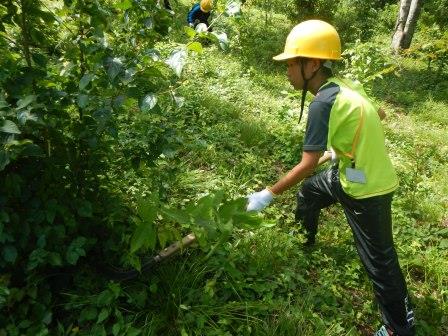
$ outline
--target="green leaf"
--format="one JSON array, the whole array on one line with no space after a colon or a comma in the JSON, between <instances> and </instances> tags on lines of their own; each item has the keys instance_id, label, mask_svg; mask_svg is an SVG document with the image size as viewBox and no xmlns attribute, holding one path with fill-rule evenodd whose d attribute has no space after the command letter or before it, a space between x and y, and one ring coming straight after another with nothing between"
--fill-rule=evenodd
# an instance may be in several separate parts
<instances>
[{"instance_id":1,"label":"green leaf","mask_svg":"<svg viewBox=\"0 0 448 336\"><path fill-rule=\"evenodd\" d=\"M448 239L444 239L440 242L439 247L443 249L444 249L448 248Z\"/></svg>"},{"instance_id":2,"label":"green leaf","mask_svg":"<svg viewBox=\"0 0 448 336\"><path fill-rule=\"evenodd\" d=\"M94 77L94 75L89 73L86 73L81 79L79 83L79 89L81 90L85 89L90 82Z\"/></svg>"},{"instance_id":3,"label":"green leaf","mask_svg":"<svg viewBox=\"0 0 448 336\"><path fill-rule=\"evenodd\" d=\"M187 52L184 48L173 51L169 57L166 62L172 69L176 74L179 78L180 76L183 68L186 62L187 56Z\"/></svg>"},{"instance_id":4,"label":"green leaf","mask_svg":"<svg viewBox=\"0 0 448 336\"><path fill-rule=\"evenodd\" d=\"M3 95L0 95L0 109L2 109L10 106L6 101Z\"/></svg>"},{"instance_id":5,"label":"green leaf","mask_svg":"<svg viewBox=\"0 0 448 336\"><path fill-rule=\"evenodd\" d=\"M161 208L160 210L165 217L174 221L182 225L189 224L191 223L191 218L189 215L189 213L183 210L177 209Z\"/></svg>"},{"instance_id":6,"label":"green leaf","mask_svg":"<svg viewBox=\"0 0 448 336\"><path fill-rule=\"evenodd\" d=\"M138 225L131 239L131 248L130 250L132 254L143 247L148 247L152 249L155 247L156 239L156 231L153 222L143 221L138 221ZM155 219L155 213L154 216Z\"/></svg>"},{"instance_id":7,"label":"green leaf","mask_svg":"<svg viewBox=\"0 0 448 336\"><path fill-rule=\"evenodd\" d=\"M55 266L61 266L62 264L62 258L60 254L55 252L51 252L48 256L48 260L50 264L50 265Z\"/></svg>"},{"instance_id":8,"label":"green leaf","mask_svg":"<svg viewBox=\"0 0 448 336\"><path fill-rule=\"evenodd\" d=\"M193 28L188 26L184 26L184 30L185 32L188 36L189 37L194 37L196 34L196 32Z\"/></svg>"},{"instance_id":9,"label":"green leaf","mask_svg":"<svg viewBox=\"0 0 448 336\"><path fill-rule=\"evenodd\" d=\"M36 95L29 95L25 97L19 100L18 99L17 105L17 109L22 109L29 105L31 103L35 101L36 99Z\"/></svg>"},{"instance_id":10,"label":"green leaf","mask_svg":"<svg viewBox=\"0 0 448 336\"><path fill-rule=\"evenodd\" d=\"M0 149L0 171L2 171L10 162L10 157L8 153L4 150Z\"/></svg>"},{"instance_id":11,"label":"green leaf","mask_svg":"<svg viewBox=\"0 0 448 336\"><path fill-rule=\"evenodd\" d=\"M84 108L88 105L89 97L88 95L84 94L78 94L77 101L77 103L80 108Z\"/></svg>"},{"instance_id":12,"label":"green leaf","mask_svg":"<svg viewBox=\"0 0 448 336\"><path fill-rule=\"evenodd\" d=\"M97 309L94 307L89 307L85 308L81 311L79 319L79 322L90 321L94 320L97 316Z\"/></svg>"},{"instance_id":13,"label":"green leaf","mask_svg":"<svg viewBox=\"0 0 448 336\"><path fill-rule=\"evenodd\" d=\"M140 105L140 108L142 112L148 112L154 108L154 107L157 103L157 96L153 93L148 93L143 99Z\"/></svg>"},{"instance_id":14,"label":"green leaf","mask_svg":"<svg viewBox=\"0 0 448 336\"><path fill-rule=\"evenodd\" d=\"M118 74L122 71L123 67L123 63L120 58L114 57L109 60L107 66L107 72L109 77L112 82Z\"/></svg>"},{"instance_id":15,"label":"green leaf","mask_svg":"<svg viewBox=\"0 0 448 336\"><path fill-rule=\"evenodd\" d=\"M84 217L88 218L92 217L92 213L93 211L91 202L84 200L83 200L79 202L77 209L78 214L82 217Z\"/></svg>"},{"instance_id":16,"label":"green leaf","mask_svg":"<svg viewBox=\"0 0 448 336\"><path fill-rule=\"evenodd\" d=\"M3 124L0 128L0 131L3 132L11 134L21 134L21 131L20 131L15 123L9 120L4 120Z\"/></svg>"},{"instance_id":17,"label":"green leaf","mask_svg":"<svg viewBox=\"0 0 448 336\"><path fill-rule=\"evenodd\" d=\"M150 17L148 17L143 20L143 22L144 26L148 29L152 29L154 26L154 20Z\"/></svg>"},{"instance_id":18,"label":"green leaf","mask_svg":"<svg viewBox=\"0 0 448 336\"><path fill-rule=\"evenodd\" d=\"M75 239L74 239L67 249L66 258L66 260L71 264L75 266L80 256L81 257L86 255L84 248L85 243L86 245L87 239L84 237L79 237Z\"/></svg>"},{"instance_id":19,"label":"green leaf","mask_svg":"<svg viewBox=\"0 0 448 336\"><path fill-rule=\"evenodd\" d=\"M37 116L33 114L27 109L28 110L21 110L18 112L17 113L17 118L18 120L21 125L25 125L28 120L37 121L38 119L38 117Z\"/></svg>"},{"instance_id":20,"label":"green leaf","mask_svg":"<svg viewBox=\"0 0 448 336\"><path fill-rule=\"evenodd\" d=\"M98 316L97 322L96 322L97 324L101 323L108 318L108 317L110 313L110 309L108 308L102 308Z\"/></svg>"},{"instance_id":21,"label":"green leaf","mask_svg":"<svg viewBox=\"0 0 448 336\"><path fill-rule=\"evenodd\" d=\"M138 205L137 212L141 220L149 222L153 222L154 221L157 214L157 202L153 199L143 198L138 200Z\"/></svg>"},{"instance_id":22,"label":"green leaf","mask_svg":"<svg viewBox=\"0 0 448 336\"><path fill-rule=\"evenodd\" d=\"M122 323L120 322L118 322L114 324L112 328L112 332L114 336L118 336L120 332L122 325Z\"/></svg>"},{"instance_id":23,"label":"green leaf","mask_svg":"<svg viewBox=\"0 0 448 336\"><path fill-rule=\"evenodd\" d=\"M227 34L223 32L219 33L212 32L212 33L218 40L220 48L225 51L226 50L227 50L229 46L229 43L228 39Z\"/></svg>"},{"instance_id":24,"label":"green leaf","mask_svg":"<svg viewBox=\"0 0 448 336\"><path fill-rule=\"evenodd\" d=\"M127 336L137 336L141 334L141 330L138 329L133 327L131 327L127 330L126 335Z\"/></svg>"},{"instance_id":25,"label":"green leaf","mask_svg":"<svg viewBox=\"0 0 448 336\"><path fill-rule=\"evenodd\" d=\"M99 294L96 299L96 305L99 306L108 306L113 302L114 298L114 296L112 292L108 289L106 289Z\"/></svg>"},{"instance_id":26,"label":"green leaf","mask_svg":"<svg viewBox=\"0 0 448 336\"><path fill-rule=\"evenodd\" d=\"M35 63L39 66L41 67L45 67L47 65L47 61L48 61L46 56L42 54L38 53L32 53L32 58Z\"/></svg>"},{"instance_id":27,"label":"green leaf","mask_svg":"<svg viewBox=\"0 0 448 336\"><path fill-rule=\"evenodd\" d=\"M37 145L35 144L29 143L24 145L22 150L19 154L23 157L43 157L46 155L45 154L41 148Z\"/></svg>"},{"instance_id":28,"label":"green leaf","mask_svg":"<svg viewBox=\"0 0 448 336\"><path fill-rule=\"evenodd\" d=\"M33 250L29 256L29 262L28 260L27 270L31 270L37 267L38 266L46 263L46 259L49 253L45 250L40 248Z\"/></svg>"},{"instance_id":29,"label":"green leaf","mask_svg":"<svg viewBox=\"0 0 448 336\"><path fill-rule=\"evenodd\" d=\"M203 48L200 42L194 41L196 42L189 43L187 46L188 50L195 51L193 52L201 53L203 52Z\"/></svg>"},{"instance_id":30,"label":"green leaf","mask_svg":"<svg viewBox=\"0 0 448 336\"><path fill-rule=\"evenodd\" d=\"M138 225L131 240L131 253L133 253L139 249L143 247L148 247L152 249L154 248L157 240L156 230L154 226L154 221L157 215L158 209L158 202L154 199L139 199L138 202L138 206L137 210L140 220L138 221Z\"/></svg>"},{"instance_id":31,"label":"green leaf","mask_svg":"<svg viewBox=\"0 0 448 336\"><path fill-rule=\"evenodd\" d=\"M132 1L130 0L122 0L122 1L115 4L114 5L115 8L119 9L126 10L132 7Z\"/></svg>"},{"instance_id":32,"label":"green leaf","mask_svg":"<svg viewBox=\"0 0 448 336\"><path fill-rule=\"evenodd\" d=\"M173 95L173 98L175 103L178 108L179 108L183 106L185 102L185 98L183 97Z\"/></svg>"},{"instance_id":33,"label":"green leaf","mask_svg":"<svg viewBox=\"0 0 448 336\"><path fill-rule=\"evenodd\" d=\"M6 262L13 263L16 261L17 257L17 251L15 247L11 245L8 245L3 248L3 257Z\"/></svg>"}]
</instances>

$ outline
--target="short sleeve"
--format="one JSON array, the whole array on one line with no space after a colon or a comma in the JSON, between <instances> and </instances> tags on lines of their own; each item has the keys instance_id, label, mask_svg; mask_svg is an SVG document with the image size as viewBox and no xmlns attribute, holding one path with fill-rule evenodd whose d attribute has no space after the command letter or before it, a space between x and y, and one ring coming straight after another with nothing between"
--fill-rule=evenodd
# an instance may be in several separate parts
<instances>
[{"instance_id":1,"label":"short sleeve","mask_svg":"<svg viewBox=\"0 0 448 336\"><path fill-rule=\"evenodd\" d=\"M319 90L314 99L309 106L307 123L303 146L303 151L323 151L327 149L327 144L330 114L335 100L340 90L339 85L330 82L326 84Z\"/></svg>"},{"instance_id":2,"label":"short sleeve","mask_svg":"<svg viewBox=\"0 0 448 336\"><path fill-rule=\"evenodd\" d=\"M305 136L303 146L303 151L323 151L327 149L328 126L331 107L328 103L318 101L314 101L309 105L308 117Z\"/></svg>"}]
</instances>

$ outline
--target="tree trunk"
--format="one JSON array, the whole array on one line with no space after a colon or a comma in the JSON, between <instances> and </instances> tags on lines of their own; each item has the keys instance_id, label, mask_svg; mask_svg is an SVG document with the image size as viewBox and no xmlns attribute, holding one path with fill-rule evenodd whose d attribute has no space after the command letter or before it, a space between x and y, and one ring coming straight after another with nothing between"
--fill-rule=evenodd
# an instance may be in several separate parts
<instances>
[{"instance_id":1,"label":"tree trunk","mask_svg":"<svg viewBox=\"0 0 448 336\"><path fill-rule=\"evenodd\" d=\"M418 18L421 8L422 0L400 0L400 8L397 19L394 34L393 34L391 46L393 50L397 52L402 49L406 49L409 48L413 37Z\"/></svg>"},{"instance_id":2,"label":"tree trunk","mask_svg":"<svg viewBox=\"0 0 448 336\"><path fill-rule=\"evenodd\" d=\"M405 28L405 32L401 48L405 49L409 48L414 34L417 23L418 18L421 10L422 2L421 0L413 0L411 4L411 8L410 8L407 22Z\"/></svg>"}]
</instances>

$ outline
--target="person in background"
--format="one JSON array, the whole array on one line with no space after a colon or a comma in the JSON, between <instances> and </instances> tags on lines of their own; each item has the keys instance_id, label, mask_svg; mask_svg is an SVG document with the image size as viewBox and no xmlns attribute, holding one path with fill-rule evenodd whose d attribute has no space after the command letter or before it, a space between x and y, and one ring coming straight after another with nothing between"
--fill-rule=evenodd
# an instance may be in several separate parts
<instances>
[{"instance_id":1,"label":"person in background","mask_svg":"<svg viewBox=\"0 0 448 336\"><path fill-rule=\"evenodd\" d=\"M202 0L198 3L195 3L189 12L187 17L187 21L190 27L195 28L200 23L204 23L208 27L209 25L208 20L210 16L210 10L211 12L213 6L211 0Z\"/></svg>"},{"instance_id":2,"label":"person in background","mask_svg":"<svg viewBox=\"0 0 448 336\"><path fill-rule=\"evenodd\" d=\"M308 89L315 97L309 107L301 161L274 185L248 196L247 211L260 211L270 204L274 197L304 180L297 197L296 220L302 224L305 230L306 246L314 245L317 232L319 213L324 208L336 203L341 204L353 235L358 254L371 281L381 311L384 324L374 335L387 336L393 335L408 336L415 335L414 324L414 314L409 301L407 287L399 265L392 234L391 205L394 190L398 187L398 179L386 149L381 120L385 115L383 111L377 108L358 83L334 77L331 70L332 62L341 59L341 47L339 35L333 26L321 20L307 20L294 27L286 39L284 51L273 59L286 62L288 79L296 90L302 90L301 118ZM311 176L318 164L332 157L333 161L331 168Z\"/></svg>"}]
</instances>

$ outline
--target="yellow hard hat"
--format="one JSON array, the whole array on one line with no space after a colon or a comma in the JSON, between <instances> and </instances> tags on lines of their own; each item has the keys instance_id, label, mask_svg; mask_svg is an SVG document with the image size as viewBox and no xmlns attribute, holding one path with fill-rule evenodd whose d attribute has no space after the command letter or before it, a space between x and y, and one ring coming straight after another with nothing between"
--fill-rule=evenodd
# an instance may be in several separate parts
<instances>
[{"instance_id":1,"label":"yellow hard hat","mask_svg":"<svg viewBox=\"0 0 448 336\"><path fill-rule=\"evenodd\" d=\"M337 60L341 59L341 45L339 35L333 26L321 20L308 20L296 25L289 34L286 40L284 52L272 58L278 61L282 61L293 58L300 57L334 60Z\"/></svg>"},{"instance_id":2,"label":"yellow hard hat","mask_svg":"<svg viewBox=\"0 0 448 336\"><path fill-rule=\"evenodd\" d=\"M207 13L211 11L212 7L212 1L210 0L201 0L200 4L200 8L202 11Z\"/></svg>"}]
</instances>

